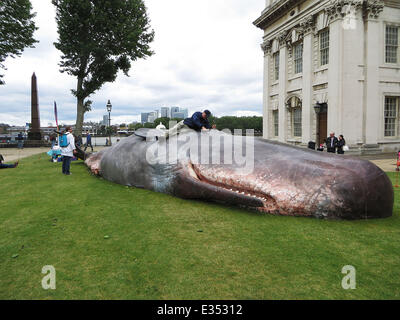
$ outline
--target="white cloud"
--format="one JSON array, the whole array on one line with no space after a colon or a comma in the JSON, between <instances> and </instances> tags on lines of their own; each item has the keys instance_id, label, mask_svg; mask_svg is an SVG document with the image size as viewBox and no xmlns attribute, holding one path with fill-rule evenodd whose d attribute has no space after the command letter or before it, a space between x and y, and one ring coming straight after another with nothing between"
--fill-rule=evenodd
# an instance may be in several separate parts
<instances>
[{"instance_id":1,"label":"white cloud","mask_svg":"<svg viewBox=\"0 0 400 320\"><path fill-rule=\"evenodd\" d=\"M155 31L156 36L152 47L156 54L148 59L134 62L129 78L121 74L115 82L105 84L101 90L90 98L93 102L93 111L86 114L85 120L99 121L106 110L105 106L109 98L113 102L113 123L137 121L141 112L151 111L163 106L172 106L176 105L188 108L190 113L207 106L215 115L255 114L260 115L262 111L262 54L259 45L263 33L251 24L263 9L263 1L255 0L232 0L228 2L221 0L171 0L167 1L155 0L145 0L152 27ZM30 79L32 72L36 72L38 79L40 111L43 124L53 121L53 100L57 101L60 121L73 123L76 115L76 104L69 90L76 86L74 77L59 73L58 63L61 55L52 45L57 39L55 12L50 0L32 0L39 29L35 35L40 42L35 49L27 49L19 59L9 59L5 62L8 69L5 75L6 86L0 86L0 121L15 124L23 124L30 121Z\"/></svg>"}]
</instances>

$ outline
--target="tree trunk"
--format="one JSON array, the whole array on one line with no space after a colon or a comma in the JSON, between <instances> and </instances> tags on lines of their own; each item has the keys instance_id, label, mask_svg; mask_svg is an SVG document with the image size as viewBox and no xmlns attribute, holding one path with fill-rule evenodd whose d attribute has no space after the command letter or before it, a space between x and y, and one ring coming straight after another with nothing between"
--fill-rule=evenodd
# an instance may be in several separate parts
<instances>
[{"instance_id":1,"label":"tree trunk","mask_svg":"<svg viewBox=\"0 0 400 320\"><path fill-rule=\"evenodd\" d=\"M74 133L76 137L82 135L82 131L84 118L84 106L83 99L81 99L77 98L77 113L76 124Z\"/></svg>"},{"instance_id":2,"label":"tree trunk","mask_svg":"<svg viewBox=\"0 0 400 320\"><path fill-rule=\"evenodd\" d=\"M85 110L84 109L84 99L80 97L80 93L82 89L83 79L83 78L78 77L77 92L77 115L75 129L74 133L76 137L81 136L82 134L82 130Z\"/></svg>"}]
</instances>

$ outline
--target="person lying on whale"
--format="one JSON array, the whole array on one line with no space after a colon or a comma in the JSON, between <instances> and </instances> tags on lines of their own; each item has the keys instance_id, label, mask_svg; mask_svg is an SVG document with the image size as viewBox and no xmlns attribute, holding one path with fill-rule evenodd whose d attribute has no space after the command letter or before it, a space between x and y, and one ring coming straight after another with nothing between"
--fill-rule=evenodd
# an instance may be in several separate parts
<instances>
[{"instance_id":1,"label":"person lying on whale","mask_svg":"<svg viewBox=\"0 0 400 320\"><path fill-rule=\"evenodd\" d=\"M204 110L203 112L195 112L191 117L181 121L178 123L173 127L167 131L165 135L166 137L177 134L184 128L188 129L192 129L198 131L207 130L216 128L215 124L211 126L208 119L211 114L212 113L208 110Z\"/></svg>"},{"instance_id":2,"label":"person lying on whale","mask_svg":"<svg viewBox=\"0 0 400 320\"><path fill-rule=\"evenodd\" d=\"M190 118L186 118L183 123L189 127L190 128L197 131L205 130L213 128L215 128L215 125L211 126L208 120L209 116L210 118L211 112L208 110L206 110L202 112L195 112Z\"/></svg>"}]
</instances>

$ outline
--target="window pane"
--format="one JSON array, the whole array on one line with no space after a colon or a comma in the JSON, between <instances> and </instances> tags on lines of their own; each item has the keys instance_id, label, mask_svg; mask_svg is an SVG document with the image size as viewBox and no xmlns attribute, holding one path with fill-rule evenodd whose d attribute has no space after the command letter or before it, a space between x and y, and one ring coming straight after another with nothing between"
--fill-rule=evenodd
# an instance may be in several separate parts
<instances>
[{"instance_id":1,"label":"window pane","mask_svg":"<svg viewBox=\"0 0 400 320\"><path fill-rule=\"evenodd\" d=\"M386 44L389 45L398 45L398 27L388 26L386 28Z\"/></svg>"},{"instance_id":2,"label":"window pane","mask_svg":"<svg viewBox=\"0 0 400 320\"><path fill-rule=\"evenodd\" d=\"M319 36L320 44L320 62L321 66L329 63L329 30L325 30L321 32L320 32Z\"/></svg>"},{"instance_id":3,"label":"window pane","mask_svg":"<svg viewBox=\"0 0 400 320\"><path fill-rule=\"evenodd\" d=\"M302 109L300 108L296 108L292 110L293 124L293 136L297 137L301 137L302 135Z\"/></svg>"},{"instance_id":4,"label":"window pane","mask_svg":"<svg viewBox=\"0 0 400 320\"><path fill-rule=\"evenodd\" d=\"M274 110L273 113L274 132L274 136L276 136L276 138L279 134L279 112L278 110Z\"/></svg>"},{"instance_id":5,"label":"window pane","mask_svg":"<svg viewBox=\"0 0 400 320\"><path fill-rule=\"evenodd\" d=\"M279 79L279 52L277 52L276 54L275 52L274 59L274 79L277 80Z\"/></svg>"},{"instance_id":6,"label":"window pane","mask_svg":"<svg viewBox=\"0 0 400 320\"><path fill-rule=\"evenodd\" d=\"M397 63L398 42L398 27L390 26L386 26L386 30L385 43L386 44L385 61L387 63Z\"/></svg>"},{"instance_id":7,"label":"window pane","mask_svg":"<svg viewBox=\"0 0 400 320\"><path fill-rule=\"evenodd\" d=\"M396 136L396 132L397 110L397 98L393 97L386 97L385 100L385 107L384 111L385 121L385 130L384 135L387 136L391 137Z\"/></svg>"},{"instance_id":8,"label":"window pane","mask_svg":"<svg viewBox=\"0 0 400 320\"><path fill-rule=\"evenodd\" d=\"M303 48L303 44L301 43L294 47L294 72L295 74L303 72L302 71L302 66Z\"/></svg>"}]
</instances>

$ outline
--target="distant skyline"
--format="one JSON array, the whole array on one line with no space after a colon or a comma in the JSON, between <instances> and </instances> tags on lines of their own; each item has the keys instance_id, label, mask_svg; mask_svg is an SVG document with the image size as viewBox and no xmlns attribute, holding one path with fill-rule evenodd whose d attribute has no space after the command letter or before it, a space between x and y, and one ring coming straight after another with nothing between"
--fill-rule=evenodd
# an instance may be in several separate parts
<instances>
[{"instance_id":1,"label":"distant skyline","mask_svg":"<svg viewBox=\"0 0 400 320\"><path fill-rule=\"evenodd\" d=\"M109 98L113 104L112 123L127 123L139 121L142 112L150 112L163 107L178 106L189 109L189 115L195 111L208 108L217 116L228 115L262 115L262 92L263 54L260 48L262 32L251 24L264 8L265 0L232 0L228 2L221 0L171 0L167 1L153 0L145 0L152 27L155 31L155 41L150 45L156 54L148 59L133 62L130 77L120 74L115 82L104 85L100 91L90 97L93 102L92 111L85 114L85 121L101 121L106 111L106 103ZM77 86L75 78L59 72L60 53L55 48L53 44L57 39L55 12L50 0L32 0L33 8L37 15L35 19L39 28L34 37L40 41L35 48L25 50L21 58L5 60L5 77L6 85L0 86L0 123L7 123L13 125L23 125L30 120L30 80L33 72L37 74L41 124L54 123L53 104L57 100L60 122L70 124L75 123L76 111L76 100L69 91Z\"/></svg>"}]
</instances>

